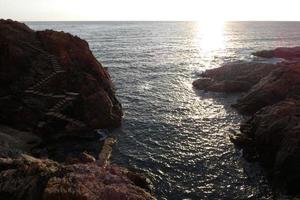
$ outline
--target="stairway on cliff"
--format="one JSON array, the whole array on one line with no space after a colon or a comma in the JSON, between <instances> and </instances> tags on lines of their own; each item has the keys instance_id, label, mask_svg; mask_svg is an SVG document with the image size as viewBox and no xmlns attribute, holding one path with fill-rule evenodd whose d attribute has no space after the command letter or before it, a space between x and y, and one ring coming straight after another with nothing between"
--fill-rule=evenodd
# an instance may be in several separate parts
<instances>
[{"instance_id":1,"label":"stairway on cliff","mask_svg":"<svg viewBox=\"0 0 300 200\"><path fill-rule=\"evenodd\" d=\"M61 120L71 123L80 128L85 128L86 124L85 123L67 116L61 113L67 106L68 105L72 104L72 102L76 100L79 95L79 93L69 92L64 92L66 93L60 95L56 95L53 93L49 93L41 92L41 89L48 86L49 82L59 75L66 72L60 65L54 55L49 54L49 53L37 46L38 44L36 46L26 42L23 42L24 45L35 51L36 51L44 56L50 61L53 71L53 72L44 77L24 91L25 93L38 96L54 99L61 99L45 113L45 117L55 118ZM40 129L48 123L44 121L40 121L38 125Z\"/></svg>"}]
</instances>

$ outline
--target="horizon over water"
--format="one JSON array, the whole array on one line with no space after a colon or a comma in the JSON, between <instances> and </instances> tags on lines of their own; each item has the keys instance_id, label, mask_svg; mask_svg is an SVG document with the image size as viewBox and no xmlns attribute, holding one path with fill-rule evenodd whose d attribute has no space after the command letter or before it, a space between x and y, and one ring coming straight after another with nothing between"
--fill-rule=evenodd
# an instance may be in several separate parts
<instances>
[{"instance_id":1,"label":"horizon over water","mask_svg":"<svg viewBox=\"0 0 300 200\"><path fill-rule=\"evenodd\" d=\"M229 106L235 102L239 95L234 95L196 91L192 87L192 83L203 70L217 67L224 63L241 60L263 62L278 62L276 59L265 60L252 57L251 52L264 49L269 49L281 46L295 46L300 45L300 22L233 22L221 23L173 22L123 22L24 22L35 30L51 29L68 32L87 40L95 56L109 71L117 90L116 94L124 109L123 127L112 132L119 139L113 150L112 162L146 174L153 182L158 199L272 199L272 193L262 174L262 170L257 165L245 162L241 157L241 152L233 146L228 137L228 133L239 130L239 124L243 118Z\"/></svg>"}]
</instances>

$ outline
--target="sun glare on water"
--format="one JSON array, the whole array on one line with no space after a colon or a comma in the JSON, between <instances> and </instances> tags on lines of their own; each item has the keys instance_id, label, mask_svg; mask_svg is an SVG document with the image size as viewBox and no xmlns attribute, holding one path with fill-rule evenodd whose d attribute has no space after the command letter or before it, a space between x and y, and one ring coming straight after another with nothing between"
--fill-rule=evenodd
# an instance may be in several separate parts
<instances>
[{"instance_id":1,"label":"sun glare on water","mask_svg":"<svg viewBox=\"0 0 300 200\"><path fill-rule=\"evenodd\" d=\"M206 52L210 52L225 48L224 33L225 22L223 21L202 21L197 23L197 40L200 50Z\"/></svg>"}]
</instances>

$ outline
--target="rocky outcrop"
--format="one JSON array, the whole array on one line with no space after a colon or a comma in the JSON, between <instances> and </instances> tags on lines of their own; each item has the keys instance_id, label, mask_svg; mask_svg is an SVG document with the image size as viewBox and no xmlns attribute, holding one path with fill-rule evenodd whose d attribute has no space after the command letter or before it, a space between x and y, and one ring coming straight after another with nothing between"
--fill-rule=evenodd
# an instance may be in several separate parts
<instances>
[{"instance_id":1,"label":"rocky outcrop","mask_svg":"<svg viewBox=\"0 0 300 200\"><path fill-rule=\"evenodd\" d=\"M121 106L116 98L112 81L107 71L94 57L86 41L67 33L48 30L35 32L23 24L9 20L0 20L0 199L15 200L65 200L69 199L78 200L110 199L123 200L132 199L149 200L154 198L151 192L150 181L142 175L114 165L110 165L110 158L115 140L109 137L103 142L103 136L92 130L100 128L112 128L121 126L122 110Z\"/></svg>"},{"instance_id":2,"label":"rocky outcrop","mask_svg":"<svg viewBox=\"0 0 300 200\"><path fill-rule=\"evenodd\" d=\"M265 50L254 52L253 55L256 56L266 58L274 58L274 57L278 58L282 58L288 60L299 60L300 56L300 47L290 47L288 48L280 47L273 50Z\"/></svg>"},{"instance_id":3,"label":"rocky outcrop","mask_svg":"<svg viewBox=\"0 0 300 200\"><path fill-rule=\"evenodd\" d=\"M74 146L78 145L82 148L87 148L84 144L84 140L74 143L70 139L65 143L60 143L63 141L56 141L55 150L60 152L61 146L65 150L72 152L72 156L65 157L61 163L48 158L54 156L50 154L41 155L42 159L28 155L29 152L38 145L40 150L51 148L51 144L41 144L39 138L31 133L18 131L7 127L1 126L0 137L0 141L2 145L0 148L0 195L1 199L14 200L39 200L43 199L52 200L60 199L64 200L69 199L79 200L84 199L88 200L97 199L138 199L142 200L151 199L155 199L151 193L153 189L150 181L145 176L111 164L109 160L115 140L108 137L104 142L97 158L86 152L82 151L77 152ZM97 147L90 144L92 151L97 151ZM54 157L58 156L59 152L56 152ZM94 143L98 141L93 139ZM98 143L99 148L102 145Z\"/></svg>"},{"instance_id":4,"label":"rocky outcrop","mask_svg":"<svg viewBox=\"0 0 300 200\"><path fill-rule=\"evenodd\" d=\"M121 123L122 111L121 106L115 96L112 82L108 73L95 58L89 48L87 42L77 37L67 33L47 30L35 32L23 24L9 20L0 20L0 27L0 123L24 130L31 130L44 135L50 135L59 132L71 132L88 129L118 127Z\"/></svg>"},{"instance_id":5,"label":"rocky outcrop","mask_svg":"<svg viewBox=\"0 0 300 200\"><path fill-rule=\"evenodd\" d=\"M287 98L288 97L300 97L300 65L296 64L291 65L286 65L279 69L275 70L252 87L250 91L240 98L234 106L236 108L243 114L253 114L260 109L266 106L274 104Z\"/></svg>"},{"instance_id":6,"label":"rocky outcrop","mask_svg":"<svg viewBox=\"0 0 300 200\"><path fill-rule=\"evenodd\" d=\"M300 175L299 171L300 167L300 116L299 117L300 109L300 100L298 99L288 98L283 101L277 103L271 106L268 106L261 109L256 113L251 118L241 125L241 132L242 134L236 137L232 138L232 141L239 146L243 148L244 157L250 160L259 161L267 170L269 174L268 175L275 186L282 186L279 188L286 188L289 193L298 193L300 190L299 179L300 181Z\"/></svg>"},{"instance_id":7,"label":"rocky outcrop","mask_svg":"<svg viewBox=\"0 0 300 200\"><path fill-rule=\"evenodd\" d=\"M299 48L280 48L272 52L260 52L260 55L266 57L278 57L288 59L293 59L293 61L282 62L275 64L256 63L258 62L248 63L228 64L216 69L208 70L202 74L200 79L195 81L193 84L195 88L209 91L222 92L245 92L233 106L242 114L250 115L251 118L241 124L241 133L231 135L231 141L237 146L243 150L243 156L249 161L259 161L266 170L268 177L274 188L293 194L299 194L300 188L299 184L300 178L300 120L299 116L300 108L300 64L296 59L298 55Z\"/></svg>"},{"instance_id":8,"label":"rocky outcrop","mask_svg":"<svg viewBox=\"0 0 300 200\"><path fill-rule=\"evenodd\" d=\"M104 167L94 162L82 164L65 165L46 159L37 159L27 155L22 154L15 158L0 158L0 166L1 170L0 175L0 194L1 198L9 200L69 200L67 199L80 200L85 199L89 200L93 199L110 200L124 200L129 199L146 200L150 200L154 199L153 196L144 189L136 185L132 178L132 174L125 169L111 165Z\"/></svg>"},{"instance_id":9,"label":"rocky outcrop","mask_svg":"<svg viewBox=\"0 0 300 200\"><path fill-rule=\"evenodd\" d=\"M192 83L195 88L207 91L220 92L234 93L239 92L244 92L250 89L254 85L259 82L261 78L265 77L267 75L273 70L281 67L280 65L266 64L246 62L240 62L236 63L228 64L222 66L218 68L208 70L201 74L201 77L197 80Z\"/></svg>"}]
</instances>

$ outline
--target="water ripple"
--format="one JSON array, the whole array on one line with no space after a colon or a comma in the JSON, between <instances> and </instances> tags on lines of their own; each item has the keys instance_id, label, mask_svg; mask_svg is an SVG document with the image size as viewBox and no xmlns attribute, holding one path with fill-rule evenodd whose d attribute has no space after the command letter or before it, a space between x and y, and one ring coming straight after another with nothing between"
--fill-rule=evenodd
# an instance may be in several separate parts
<instances>
[{"instance_id":1,"label":"water ripple","mask_svg":"<svg viewBox=\"0 0 300 200\"><path fill-rule=\"evenodd\" d=\"M234 61L239 59L252 60L250 55L252 51L280 46L294 46L300 43L300 23L279 23L263 22L259 23L245 22L241 23L235 22L230 23L222 30L209 31L193 22L60 22L42 23L44 22L28 23L35 29L50 29L63 30L80 36L88 41L95 55L109 71L117 88L117 94L122 103L125 114L122 128L115 131L118 141L113 153L113 162L146 173L154 183L158 199L267 199L271 196L270 190L261 174L260 168L244 161L239 153L230 142L227 134L229 130L238 131L241 118L229 105L236 101L237 96L197 91L193 90L191 82L202 72L207 69L218 66L225 62ZM205 43L205 38L214 44ZM223 42L218 45L217 41Z\"/></svg>"}]
</instances>

